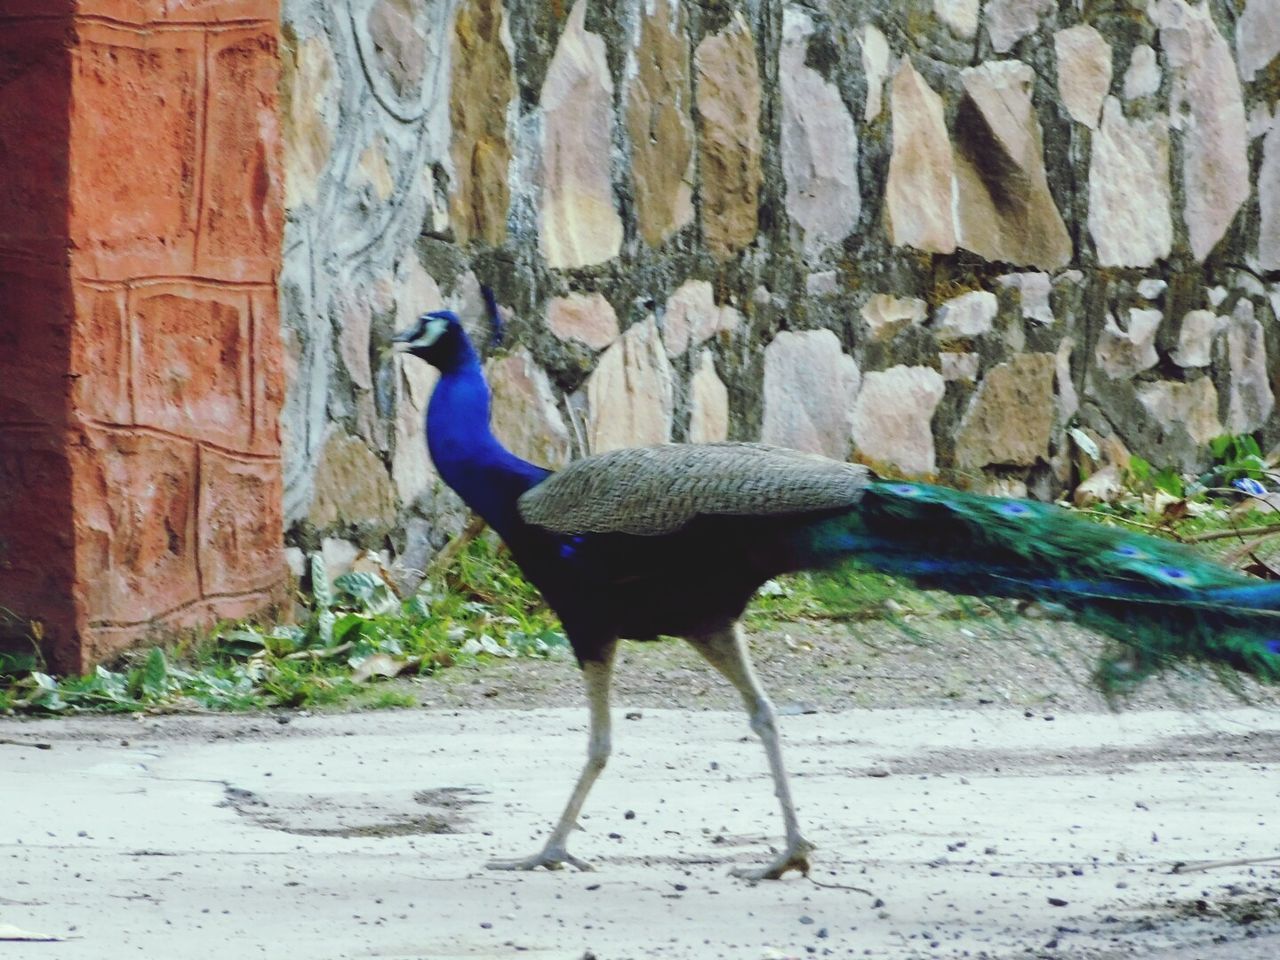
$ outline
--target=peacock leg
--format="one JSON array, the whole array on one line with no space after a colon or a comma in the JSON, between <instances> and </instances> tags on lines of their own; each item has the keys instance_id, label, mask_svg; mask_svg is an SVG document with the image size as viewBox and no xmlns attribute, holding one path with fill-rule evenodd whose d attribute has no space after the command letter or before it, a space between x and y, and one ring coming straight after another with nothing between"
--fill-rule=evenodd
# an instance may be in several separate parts
<instances>
[{"instance_id":1,"label":"peacock leg","mask_svg":"<svg viewBox=\"0 0 1280 960\"><path fill-rule=\"evenodd\" d=\"M775 787L775 794L780 803L786 832L786 848L774 862L760 869L739 868L732 871L732 875L750 880L777 879L793 869L807 876L810 870L809 855L815 848L800 832L781 752L774 708L756 676L737 623L720 631L689 639L694 648L737 689L742 696L754 731L763 741Z\"/></svg>"},{"instance_id":2,"label":"peacock leg","mask_svg":"<svg viewBox=\"0 0 1280 960\"><path fill-rule=\"evenodd\" d=\"M576 826L579 813L592 786L606 764L611 750L611 723L609 709L609 694L617 642L612 640L602 650L602 660L583 662L582 669L589 705L590 727L587 762L560 818L541 851L528 858L512 861L491 861L486 866L491 870L531 870L542 867L552 870L561 869L566 862L581 871L592 871L592 865L570 854L567 850L568 835Z\"/></svg>"}]
</instances>

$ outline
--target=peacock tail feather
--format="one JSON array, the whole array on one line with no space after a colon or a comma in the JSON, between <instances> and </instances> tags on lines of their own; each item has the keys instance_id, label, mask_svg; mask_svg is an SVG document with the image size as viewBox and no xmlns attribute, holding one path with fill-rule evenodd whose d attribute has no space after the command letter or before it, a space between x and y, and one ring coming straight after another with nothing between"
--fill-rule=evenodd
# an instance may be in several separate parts
<instances>
[{"instance_id":1,"label":"peacock tail feather","mask_svg":"<svg viewBox=\"0 0 1280 960\"><path fill-rule=\"evenodd\" d=\"M1105 691L1115 692L1172 663L1197 660L1230 666L1266 681L1280 682L1280 585L1244 576L1205 559L1184 546L1116 528L1085 522L1054 505L984 496L922 484L876 481L868 484L858 503L848 510L797 529L797 548L811 565L828 567L851 562L905 578L921 587L961 594L1035 600L1065 609L1076 620L1121 642L1127 656L1104 660L1096 676Z\"/></svg>"}]
</instances>

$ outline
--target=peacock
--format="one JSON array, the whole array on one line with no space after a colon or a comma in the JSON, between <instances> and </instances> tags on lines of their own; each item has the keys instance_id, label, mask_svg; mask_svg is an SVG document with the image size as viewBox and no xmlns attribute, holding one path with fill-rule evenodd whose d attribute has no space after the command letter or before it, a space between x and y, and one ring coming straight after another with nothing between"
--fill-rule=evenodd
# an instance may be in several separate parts
<instances>
[{"instance_id":1,"label":"peacock","mask_svg":"<svg viewBox=\"0 0 1280 960\"><path fill-rule=\"evenodd\" d=\"M587 762L543 849L528 858L488 864L493 869L592 868L568 851L568 836L612 749L608 693L618 640L682 636L741 693L751 727L763 742L784 823L785 847L775 860L759 869L734 871L747 879L776 879L793 870L808 874L813 846L800 830L785 770L774 708L756 676L738 624L756 588L780 574L857 563L936 589L967 595L1043 601L1122 642L1129 658L1103 667L1135 679L1171 663L1196 660L1227 666L1268 681L1280 681L1280 586L1234 573L1167 542L1083 521L1050 504L977 495L926 484L879 479L865 467L758 443L675 444L609 451L579 459L557 473L525 461L505 449L490 430L490 396L479 357L455 313L443 310L425 314L394 339L397 346L441 371L426 413L427 446L440 477L504 540L517 563L560 618L584 677L590 720Z\"/></svg>"}]
</instances>

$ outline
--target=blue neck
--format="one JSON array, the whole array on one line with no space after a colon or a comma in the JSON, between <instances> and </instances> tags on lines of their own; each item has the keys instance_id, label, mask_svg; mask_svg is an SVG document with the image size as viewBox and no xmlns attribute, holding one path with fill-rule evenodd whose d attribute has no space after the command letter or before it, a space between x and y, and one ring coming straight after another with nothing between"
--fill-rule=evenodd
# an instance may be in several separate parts
<instances>
[{"instance_id":1,"label":"blue neck","mask_svg":"<svg viewBox=\"0 0 1280 960\"><path fill-rule=\"evenodd\" d=\"M490 427L490 394L477 356L468 343L457 363L444 370L429 403L426 419L427 444L431 458L442 479L506 541L518 536L523 526L515 503L519 496L549 475L550 471L524 461L507 451L494 436Z\"/></svg>"}]
</instances>

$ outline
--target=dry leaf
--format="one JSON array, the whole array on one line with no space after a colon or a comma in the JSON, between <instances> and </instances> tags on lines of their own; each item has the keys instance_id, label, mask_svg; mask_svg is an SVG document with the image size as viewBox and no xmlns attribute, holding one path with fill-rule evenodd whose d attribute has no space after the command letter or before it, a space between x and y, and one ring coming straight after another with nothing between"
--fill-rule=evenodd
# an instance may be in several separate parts
<instances>
[{"instance_id":1,"label":"dry leaf","mask_svg":"<svg viewBox=\"0 0 1280 960\"><path fill-rule=\"evenodd\" d=\"M421 662L421 657L396 658L384 653L375 653L359 663L354 669L352 675L352 680L358 683L365 682L374 677L393 678L408 670L416 668Z\"/></svg>"}]
</instances>

